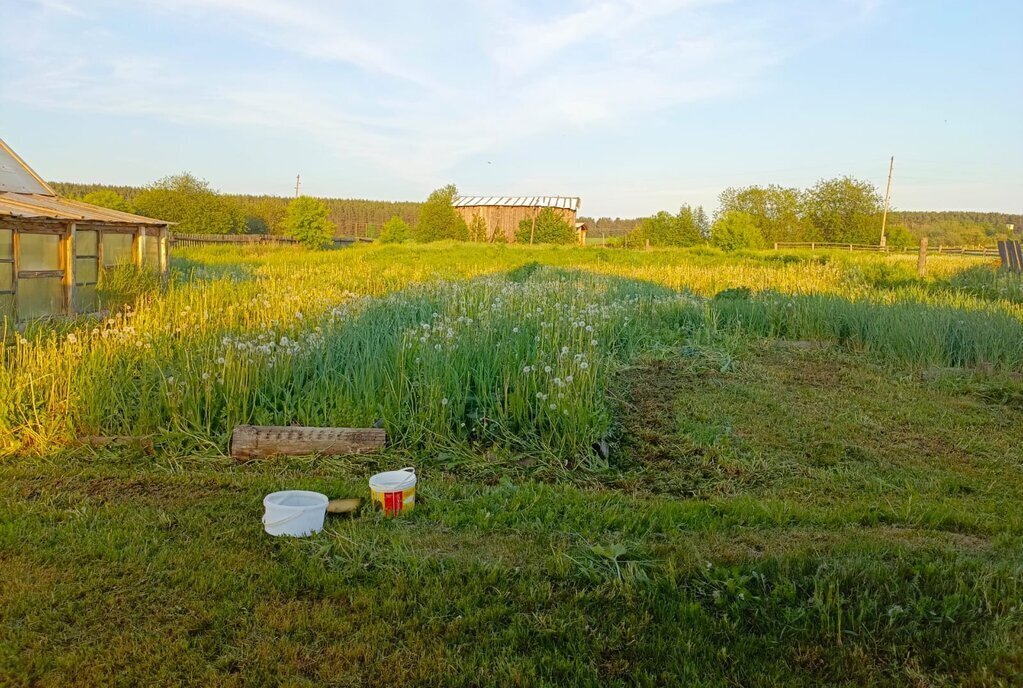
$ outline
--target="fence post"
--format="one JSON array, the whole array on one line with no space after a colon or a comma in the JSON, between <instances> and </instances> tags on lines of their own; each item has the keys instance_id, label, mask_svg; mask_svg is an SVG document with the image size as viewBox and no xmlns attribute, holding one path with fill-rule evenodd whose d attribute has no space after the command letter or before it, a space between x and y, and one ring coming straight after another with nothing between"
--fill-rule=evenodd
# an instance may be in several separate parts
<instances>
[{"instance_id":1,"label":"fence post","mask_svg":"<svg viewBox=\"0 0 1023 688\"><path fill-rule=\"evenodd\" d=\"M773 247L776 252L778 249L778 242L774 242Z\"/></svg>"},{"instance_id":2,"label":"fence post","mask_svg":"<svg viewBox=\"0 0 1023 688\"><path fill-rule=\"evenodd\" d=\"M918 274L921 278L926 276L927 249L928 241L928 237L922 236L920 242L918 261Z\"/></svg>"}]
</instances>

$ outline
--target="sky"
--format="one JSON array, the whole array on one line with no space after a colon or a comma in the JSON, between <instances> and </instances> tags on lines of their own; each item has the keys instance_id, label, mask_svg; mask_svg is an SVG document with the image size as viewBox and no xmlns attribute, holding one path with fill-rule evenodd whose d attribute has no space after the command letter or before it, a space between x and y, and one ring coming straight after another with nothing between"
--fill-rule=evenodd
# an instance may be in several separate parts
<instances>
[{"instance_id":1,"label":"sky","mask_svg":"<svg viewBox=\"0 0 1023 688\"><path fill-rule=\"evenodd\" d=\"M296 174L306 195L420 201L434 188L453 182L465 195L564 195L581 197L583 216L635 217L689 203L713 211L723 187L774 183L805 188L824 178L848 174L885 188L890 156L896 156L891 203L896 209L1023 211L1023 3L1019 0L573 0L351 1L337 0L0 0L0 135L46 179L140 185L188 170L224 192L293 195Z\"/></svg>"}]
</instances>

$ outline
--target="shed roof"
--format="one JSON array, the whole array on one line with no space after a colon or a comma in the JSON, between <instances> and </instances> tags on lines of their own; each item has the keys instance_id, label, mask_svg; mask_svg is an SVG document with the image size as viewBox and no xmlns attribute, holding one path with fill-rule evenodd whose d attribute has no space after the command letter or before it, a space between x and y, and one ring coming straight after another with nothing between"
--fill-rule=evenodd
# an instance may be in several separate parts
<instances>
[{"instance_id":1,"label":"shed roof","mask_svg":"<svg viewBox=\"0 0 1023 688\"><path fill-rule=\"evenodd\" d=\"M454 207L480 207L487 206L530 207L551 207L577 211L580 204L580 198L576 197L548 196L504 197L458 196L453 201Z\"/></svg>"},{"instance_id":2,"label":"shed roof","mask_svg":"<svg viewBox=\"0 0 1023 688\"><path fill-rule=\"evenodd\" d=\"M10 217L22 219L109 223L157 226L167 226L168 222L88 204L51 195L22 193L0 192L0 217Z\"/></svg>"},{"instance_id":3,"label":"shed roof","mask_svg":"<svg viewBox=\"0 0 1023 688\"><path fill-rule=\"evenodd\" d=\"M38 220L84 221L138 225L165 226L168 222L96 206L82 202L62 198L13 151L4 141L0 138L0 217Z\"/></svg>"},{"instance_id":4,"label":"shed roof","mask_svg":"<svg viewBox=\"0 0 1023 688\"><path fill-rule=\"evenodd\" d=\"M0 138L0 192L7 192L36 194L56 196L52 188L23 161L4 141Z\"/></svg>"}]
</instances>

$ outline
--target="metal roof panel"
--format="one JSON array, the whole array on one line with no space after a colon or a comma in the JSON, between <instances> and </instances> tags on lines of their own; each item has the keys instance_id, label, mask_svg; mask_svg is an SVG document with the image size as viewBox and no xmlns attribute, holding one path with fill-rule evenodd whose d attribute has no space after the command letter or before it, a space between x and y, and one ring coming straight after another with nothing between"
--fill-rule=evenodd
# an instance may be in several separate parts
<instances>
[{"instance_id":1,"label":"metal roof panel","mask_svg":"<svg viewBox=\"0 0 1023 688\"><path fill-rule=\"evenodd\" d=\"M22 160L4 141L0 138L0 192L26 193L55 196L54 190Z\"/></svg>"},{"instance_id":2,"label":"metal roof panel","mask_svg":"<svg viewBox=\"0 0 1023 688\"><path fill-rule=\"evenodd\" d=\"M501 196L497 197L493 196L488 197L480 196L462 196L454 198L453 205L457 207L481 207L485 206L500 207L550 207L571 210L578 210L581 200L577 197L543 196L525 196L513 197Z\"/></svg>"},{"instance_id":3,"label":"metal roof panel","mask_svg":"<svg viewBox=\"0 0 1023 688\"><path fill-rule=\"evenodd\" d=\"M73 201L50 195L21 193L0 192L0 216L4 216L31 219L41 219L157 226L163 226L172 224L164 221L100 207L77 201Z\"/></svg>"}]
</instances>

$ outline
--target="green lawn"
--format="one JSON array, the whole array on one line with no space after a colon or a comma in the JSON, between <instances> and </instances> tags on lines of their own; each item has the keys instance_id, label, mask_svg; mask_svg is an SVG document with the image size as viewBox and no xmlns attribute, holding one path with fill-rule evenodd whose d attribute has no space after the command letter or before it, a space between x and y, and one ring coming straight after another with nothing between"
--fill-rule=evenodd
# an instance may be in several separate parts
<instances>
[{"instance_id":1,"label":"green lawn","mask_svg":"<svg viewBox=\"0 0 1023 688\"><path fill-rule=\"evenodd\" d=\"M6 460L0 467L0 686L145 685L876 685L1023 685L1023 402L1012 374L880 367L876 356L833 344L752 340L730 346L692 346L659 358L641 358L615 375L609 389L615 413L610 468L581 471L544 467L509 452L390 453L371 459L278 460L237 465L224 458L174 459L133 449ZM280 488L307 488L338 496L367 496L366 477L377 468L412 464L421 467L420 502L410 516L392 521L366 511L354 519L332 519L318 536L296 540L270 538L261 531L261 497Z\"/></svg>"}]
</instances>

